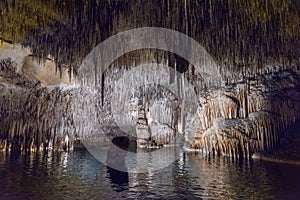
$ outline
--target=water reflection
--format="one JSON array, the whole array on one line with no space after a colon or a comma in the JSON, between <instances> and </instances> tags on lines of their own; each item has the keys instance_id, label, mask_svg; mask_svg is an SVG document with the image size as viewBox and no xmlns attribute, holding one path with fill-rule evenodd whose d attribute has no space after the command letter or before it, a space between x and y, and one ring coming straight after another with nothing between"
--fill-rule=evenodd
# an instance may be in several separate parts
<instances>
[{"instance_id":1,"label":"water reflection","mask_svg":"<svg viewBox=\"0 0 300 200\"><path fill-rule=\"evenodd\" d=\"M129 181L128 172L120 171L110 167L107 167L107 171L108 175L107 177L110 179L112 187L116 192L120 192L126 190L128 190L128 185Z\"/></svg>"},{"instance_id":2,"label":"water reflection","mask_svg":"<svg viewBox=\"0 0 300 200\"><path fill-rule=\"evenodd\" d=\"M238 199L243 199L251 197L255 199L260 198L274 197L272 189L271 184L268 179L266 170L262 167L258 168L248 161L242 160L237 161L233 162L227 158L205 158L205 163L199 159L190 159L189 163L189 171L191 172L191 176L195 178L197 185L201 186L202 190L195 192L203 197L207 197L219 199L221 198Z\"/></svg>"},{"instance_id":3,"label":"water reflection","mask_svg":"<svg viewBox=\"0 0 300 200\"><path fill-rule=\"evenodd\" d=\"M113 138L112 143L108 152L106 164L107 164L106 169L107 167L108 178L110 179L113 189L118 192L128 189L128 185L129 181L127 169L125 161L126 156L129 149L129 139L126 137L117 137ZM125 151L121 151L116 148L120 148L124 150Z\"/></svg>"},{"instance_id":4,"label":"water reflection","mask_svg":"<svg viewBox=\"0 0 300 200\"><path fill-rule=\"evenodd\" d=\"M30 154L17 156L1 153L0 156L0 199L107 199L120 198L139 199L152 198L175 199L197 199L201 198L208 199L265 199L270 198L283 199L296 199L300 194L299 188L300 184L300 168L296 166L290 166L279 164L268 163L261 161L250 162L248 161L239 161L233 162L226 158L201 158L196 154L190 154L182 153L182 157L171 165L159 171L153 171L149 168L148 172L138 174L128 173L122 174L109 168L95 160L86 150L82 149L71 153L35 154ZM67 157L67 164L64 163Z\"/></svg>"}]
</instances>

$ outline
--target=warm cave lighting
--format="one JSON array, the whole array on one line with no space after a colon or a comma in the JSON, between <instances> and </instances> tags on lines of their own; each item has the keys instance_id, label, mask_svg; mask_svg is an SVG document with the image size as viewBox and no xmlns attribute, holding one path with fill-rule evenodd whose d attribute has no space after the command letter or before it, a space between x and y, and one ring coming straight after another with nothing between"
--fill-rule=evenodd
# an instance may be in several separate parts
<instances>
[{"instance_id":1,"label":"warm cave lighting","mask_svg":"<svg viewBox=\"0 0 300 200\"><path fill-rule=\"evenodd\" d=\"M0 200L77 199L270 199L299 199L300 191L300 0L158 0L154 1L140 0L87 0L83 1L65 0L1 0L0 5Z\"/></svg>"}]
</instances>

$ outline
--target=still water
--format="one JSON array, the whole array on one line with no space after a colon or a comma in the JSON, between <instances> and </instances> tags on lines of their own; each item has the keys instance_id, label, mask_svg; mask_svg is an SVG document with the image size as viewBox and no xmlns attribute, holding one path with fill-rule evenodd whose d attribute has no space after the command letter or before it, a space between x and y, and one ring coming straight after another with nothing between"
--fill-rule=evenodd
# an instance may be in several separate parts
<instances>
[{"instance_id":1,"label":"still water","mask_svg":"<svg viewBox=\"0 0 300 200\"><path fill-rule=\"evenodd\" d=\"M86 149L81 149L70 153L38 154L21 155L19 156L1 153L0 156L0 199L119 199L123 198L136 199L298 199L300 195L300 167L291 165L278 164L256 160L248 161L232 161L227 158L204 158L194 153L182 153L182 156L171 165L158 171L152 171L150 168L147 173L137 174L119 173L106 168L106 166L97 161Z\"/></svg>"}]
</instances>

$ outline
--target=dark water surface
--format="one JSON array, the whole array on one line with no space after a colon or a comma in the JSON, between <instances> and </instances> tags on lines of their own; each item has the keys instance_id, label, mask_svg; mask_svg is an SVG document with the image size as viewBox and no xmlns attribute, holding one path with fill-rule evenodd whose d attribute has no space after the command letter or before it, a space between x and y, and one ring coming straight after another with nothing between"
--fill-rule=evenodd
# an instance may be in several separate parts
<instances>
[{"instance_id":1,"label":"dark water surface","mask_svg":"<svg viewBox=\"0 0 300 200\"><path fill-rule=\"evenodd\" d=\"M271 163L256 160L254 161L237 161L233 162L226 158L203 158L196 154L192 153L183 153L181 157L171 165L159 171L153 171L149 169L148 173L138 174L119 173L113 170L107 168L96 160L85 150L77 150L71 153L55 153L51 155L36 154L16 156L0 153L0 199L117 199L123 198L138 199L146 199L150 198L159 199L275 199L297 199L300 195L300 167L296 166Z\"/></svg>"}]
</instances>

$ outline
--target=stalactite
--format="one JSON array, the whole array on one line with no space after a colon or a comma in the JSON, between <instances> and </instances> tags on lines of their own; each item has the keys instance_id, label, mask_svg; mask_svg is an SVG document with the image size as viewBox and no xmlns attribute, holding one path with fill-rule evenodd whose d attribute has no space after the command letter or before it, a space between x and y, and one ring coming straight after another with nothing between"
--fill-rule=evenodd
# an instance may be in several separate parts
<instances>
[{"instance_id":1,"label":"stalactite","mask_svg":"<svg viewBox=\"0 0 300 200\"><path fill-rule=\"evenodd\" d=\"M286 70L275 74L273 73L257 77L258 80L254 80L249 82L250 90L246 89L242 83L230 88L231 93L225 90L228 96L219 94L225 91L219 90L211 90L208 96L205 97L205 103L199 111L199 115L202 129L200 132L194 134L194 137L200 138L197 148L203 148L208 154L211 153L211 149L218 150L217 154L222 154L231 156L235 158L240 156L249 157L255 152L267 150L271 150L278 147L281 138L285 130L299 119L299 113L300 109L298 97L300 95L296 88L300 87L299 76L293 71ZM232 112L240 113L240 117L237 115L231 116ZM247 105L243 102L248 101L248 107ZM214 143L216 137L218 142ZM224 109L224 105L229 107ZM241 104L241 109L238 108ZM248 116L244 113L249 113Z\"/></svg>"},{"instance_id":2,"label":"stalactite","mask_svg":"<svg viewBox=\"0 0 300 200\"><path fill-rule=\"evenodd\" d=\"M0 107L1 113L0 136L0 140L4 142L3 149L14 151L38 151L47 148L45 141L49 141L52 137L55 138L54 132L49 131L55 126L61 126L61 121L64 121L68 122L69 116L72 114L70 108L71 99L69 91L62 91L59 89L50 90L50 89L43 88L35 83L32 83L25 77L12 71L6 70L2 76L11 78L14 77L15 84L7 84L0 94ZM70 130L71 123L62 128L66 131L72 130L72 127ZM5 110L9 110L9 114L5 114ZM74 131L67 134L75 135ZM2 61L0 66L4 67L1 65L7 61ZM64 130L61 134L65 134ZM9 91L14 90L14 93Z\"/></svg>"},{"instance_id":3,"label":"stalactite","mask_svg":"<svg viewBox=\"0 0 300 200\"><path fill-rule=\"evenodd\" d=\"M220 89L211 88L212 85L216 86L219 80L208 78L205 83L201 73L206 69L203 62L196 66L188 79L195 85L202 106L198 109L200 123L195 126L195 134L207 134L213 128L223 137L215 136L223 142L214 143L209 135L202 137L206 152L221 151L236 157L237 145L241 148L244 156L248 156L254 151L274 148L277 144L282 132L300 117L297 99L292 97L297 91L286 93L296 81L285 69L299 58L299 41L291 38L281 24L289 19L298 19L297 13L291 7L295 1L273 1L268 5L263 6L255 0L249 2L255 9L248 4L236 1L194 1L170 2L170 0L162 0L158 2L143 2L125 1L65 1L53 0L46 4L41 4L41 1L34 0L41 8L33 27L22 18L36 12L23 12L24 3L31 10L27 0L0 5L3 10L0 14L0 34L31 48L33 54L43 60L50 54L60 67L64 65L76 71L83 58L99 43L114 34L132 28L147 26L155 26L169 28L187 34L204 45L221 66L220 71L228 87ZM75 132L70 114L70 95L58 90L48 91L38 88L28 80L24 80L29 87L24 90L23 99L17 98L12 101L13 96L6 97L0 94L2 104L14 109L8 116L9 111L5 106L1 106L1 137L6 142L5 147L10 148L12 140L25 136L25 146L37 149L45 139L44 133L50 129L53 145L57 146L65 133ZM119 59L124 65L117 63L105 72L95 74L95 81L99 80L102 85L98 115L102 124L114 123L111 113L111 100L116 80L138 64L152 61L156 64L164 56L166 60L161 62L189 75L191 67L180 62L178 56L168 52L157 52L157 57L145 50L138 55L135 51L134 55L142 57L142 61L129 61L131 53L124 59ZM181 111L171 94L159 90L160 97L154 100L150 98L153 88L147 88L140 98L152 105L155 100L166 109L162 115L156 117L166 130L164 134L157 134L154 138L160 143L168 143L170 139L175 137L177 125L185 126L183 122L178 123L171 110ZM96 109L89 107L81 114L87 119L86 124L77 125L76 129L81 137L93 135L99 127L92 127L98 119L90 114ZM17 80L23 80L8 68L5 60L0 66L0 76L5 71L7 77L13 77L13 84L25 85ZM98 96L83 90L81 100L86 104L94 104ZM237 119L237 125L229 124L225 131L219 130L225 125L214 122L219 118L223 119L226 123ZM279 72L278 76L261 78L262 74L269 74ZM159 99L168 98L173 103L173 107ZM177 81L175 77L169 76L169 84ZM88 85L90 80L83 80L83 85ZM280 96L288 98L290 102L283 101ZM267 67L269 60L277 60ZM177 118L184 118L184 114L177 114ZM182 87L178 83L178 90L182 93ZM125 105L124 99L121 99L121 106ZM160 10L156 4L163 5ZM8 17L4 17L1 13L6 13ZM129 88L120 88L121 92ZM133 101L136 94L131 94ZM19 24L18 18L22 22L26 24ZM40 96L35 96L38 90ZM16 111L24 110L21 114ZM276 2L283 4L278 6ZM256 81L250 80L254 77ZM163 13L167 13L167 17Z\"/></svg>"}]
</instances>

